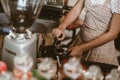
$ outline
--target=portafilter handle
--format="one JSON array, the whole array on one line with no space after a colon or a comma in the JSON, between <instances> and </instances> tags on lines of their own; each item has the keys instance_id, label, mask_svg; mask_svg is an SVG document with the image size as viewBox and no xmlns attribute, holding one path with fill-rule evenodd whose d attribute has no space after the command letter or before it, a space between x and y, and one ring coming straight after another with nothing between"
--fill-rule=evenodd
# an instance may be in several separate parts
<instances>
[{"instance_id":1,"label":"portafilter handle","mask_svg":"<svg viewBox=\"0 0 120 80\"><path fill-rule=\"evenodd\" d=\"M55 37L54 40L53 45L58 48L59 47L61 46L61 41L59 40ZM58 37L61 38L63 35L62 34Z\"/></svg>"}]
</instances>

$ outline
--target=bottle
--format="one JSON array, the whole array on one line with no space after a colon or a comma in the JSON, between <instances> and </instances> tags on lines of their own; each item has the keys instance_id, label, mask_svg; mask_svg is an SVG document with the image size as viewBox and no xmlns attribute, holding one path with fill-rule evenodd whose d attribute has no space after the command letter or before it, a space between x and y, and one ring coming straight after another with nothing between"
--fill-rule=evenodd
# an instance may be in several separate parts
<instances>
[{"instance_id":1,"label":"bottle","mask_svg":"<svg viewBox=\"0 0 120 80\"><path fill-rule=\"evenodd\" d=\"M55 79L56 74L57 70L57 66L55 62L54 64L54 60L51 58L46 57L46 58L41 59L41 63L38 64L38 72L39 76L45 78L45 80L48 80Z\"/></svg>"},{"instance_id":2,"label":"bottle","mask_svg":"<svg viewBox=\"0 0 120 80\"><path fill-rule=\"evenodd\" d=\"M96 65L91 65L88 69L83 75L84 75L84 80L103 80L104 79L104 75L103 77L100 67Z\"/></svg>"},{"instance_id":3,"label":"bottle","mask_svg":"<svg viewBox=\"0 0 120 80\"><path fill-rule=\"evenodd\" d=\"M111 72L106 75L105 80L120 80L120 71L117 69L112 69Z\"/></svg>"},{"instance_id":4,"label":"bottle","mask_svg":"<svg viewBox=\"0 0 120 80\"><path fill-rule=\"evenodd\" d=\"M6 71L0 74L0 80L15 80L13 75L12 72Z\"/></svg>"},{"instance_id":5,"label":"bottle","mask_svg":"<svg viewBox=\"0 0 120 80\"><path fill-rule=\"evenodd\" d=\"M13 74L16 80L31 80L32 78L32 71L31 73L33 66L33 59L27 54L20 54L22 55L18 55L14 57L14 63Z\"/></svg>"},{"instance_id":6,"label":"bottle","mask_svg":"<svg viewBox=\"0 0 120 80\"><path fill-rule=\"evenodd\" d=\"M78 78L78 76L79 78L82 73L83 69L80 63L80 59L75 57L71 58L67 61L69 62L66 62L63 66L63 71L64 73L67 77L63 79L67 80L65 79L70 80L77 80Z\"/></svg>"},{"instance_id":7,"label":"bottle","mask_svg":"<svg viewBox=\"0 0 120 80\"><path fill-rule=\"evenodd\" d=\"M7 64L5 62L1 61L0 62L0 80L14 80L14 78L12 72L8 71Z\"/></svg>"},{"instance_id":8,"label":"bottle","mask_svg":"<svg viewBox=\"0 0 120 80\"><path fill-rule=\"evenodd\" d=\"M46 80L44 77L40 76L39 77L38 70L32 70L33 77L34 77L38 80Z\"/></svg>"},{"instance_id":9,"label":"bottle","mask_svg":"<svg viewBox=\"0 0 120 80\"><path fill-rule=\"evenodd\" d=\"M6 71L7 71L7 64L5 62L1 61L0 62L0 74Z\"/></svg>"}]
</instances>

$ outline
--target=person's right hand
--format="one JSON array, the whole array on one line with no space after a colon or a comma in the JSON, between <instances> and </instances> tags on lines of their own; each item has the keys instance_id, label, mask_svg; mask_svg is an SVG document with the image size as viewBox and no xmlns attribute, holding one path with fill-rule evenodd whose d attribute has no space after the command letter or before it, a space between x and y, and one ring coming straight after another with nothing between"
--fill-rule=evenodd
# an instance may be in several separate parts
<instances>
[{"instance_id":1,"label":"person's right hand","mask_svg":"<svg viewBox=\"0 0 120 80\"><path fill-rule=\"evenodd\" d=\"M64 31L59 28L56 28L52 30L52 33L54 37L55 37L60 41L64 39L65 37Z\"/></svg>"}]
</instances>

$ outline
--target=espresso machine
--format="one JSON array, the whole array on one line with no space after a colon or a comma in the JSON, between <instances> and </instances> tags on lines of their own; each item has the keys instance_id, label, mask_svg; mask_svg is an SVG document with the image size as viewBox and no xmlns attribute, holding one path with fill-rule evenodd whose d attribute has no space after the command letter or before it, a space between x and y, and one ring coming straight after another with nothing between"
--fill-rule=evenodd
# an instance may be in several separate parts
<instances>
[{"instance_id":1,"label":"espresso machine","mask_svg":"<svg viewBox=\"0 0 120 80\"><path fill-rule=\"evenodd\" d=\"M4 12L8 18L10 22L10 26L8 27L10 27L9 34L5 36L3 44L2 55L2 60L6 62L8 66L8 69L11 70L12 70L13 66L13 58L18 55L23 54L28 54L33 58L35 67L36 65L36 59L37 53L38 43L37 39L38 40L37 34L33 33L27 28L30 28L38 17L41 11L43 0L1 0L1 2Z\"/></svg>"}]
</instances>

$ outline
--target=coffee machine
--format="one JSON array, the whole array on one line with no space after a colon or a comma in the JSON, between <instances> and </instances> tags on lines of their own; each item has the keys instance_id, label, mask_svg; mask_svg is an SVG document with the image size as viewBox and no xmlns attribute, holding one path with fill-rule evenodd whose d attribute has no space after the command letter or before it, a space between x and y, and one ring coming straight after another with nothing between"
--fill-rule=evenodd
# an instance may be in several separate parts
<instances>
[{"instance_id":1,"label":"coffee machine","mask_svg":"<svg viewBox=\"0 0 120 80\"><path fill-rule=\"evenodd\" d=\"M37 51L38 45L37 47L38 42L37 41L38 39L37 34L31 32L28 28L30 28L37 18L38 18L39 14L41 11L43 0L1 0L1 3L5 13L9 20L11 25L10 26L9 34L5 36L3 44L2 56L1 56L3 61L5 61L7 63L9 71L10 70L12 70L13 66L13 58L18 55L23 54L28 54L33 58L35 67L36 65L36 59Z\"/></svg>"}]
</instances>

